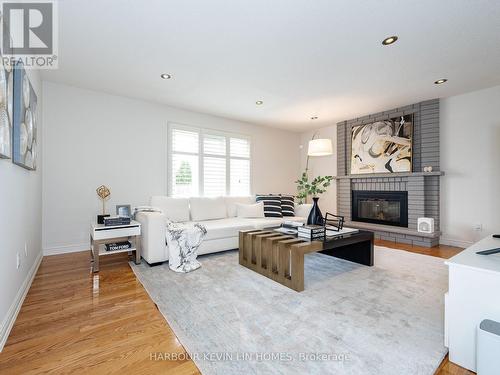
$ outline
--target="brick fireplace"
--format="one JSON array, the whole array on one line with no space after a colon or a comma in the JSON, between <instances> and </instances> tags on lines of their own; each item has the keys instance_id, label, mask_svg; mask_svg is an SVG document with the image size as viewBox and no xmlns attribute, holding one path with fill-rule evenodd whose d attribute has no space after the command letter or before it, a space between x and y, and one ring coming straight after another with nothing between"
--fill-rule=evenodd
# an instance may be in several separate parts
<instances>
[{"instance_id":1,"label":"brick fireplace","mask_svg":"<svg viewBox=\"0 0 500 375\"><path fill-rule=\"evenodd\" d=\"M436 246L439 242L439 226L440 178L444 173L440 171L439 156L439 99L435 99L342 122L337 124L337 210L339 215L345 216L347 226L374 231L376 238L397 242L429 247ZM412 172L368 174L350 174L351 132L353 127L381 120L413 114ZM430 234L417 232L417 220L421 217L432 217L435 222L435 232ZM401 208L405 209L403 222L394 223L394 216ZM360 205L352 200L371 192L373 196ZM404 194L405 200L397 204L393 198L384 201L384 196L389 197ZM432 167L432 172L423 172L423 167ZM370 216L364 218L359 216Z\"/></svg>"}]
</instances>

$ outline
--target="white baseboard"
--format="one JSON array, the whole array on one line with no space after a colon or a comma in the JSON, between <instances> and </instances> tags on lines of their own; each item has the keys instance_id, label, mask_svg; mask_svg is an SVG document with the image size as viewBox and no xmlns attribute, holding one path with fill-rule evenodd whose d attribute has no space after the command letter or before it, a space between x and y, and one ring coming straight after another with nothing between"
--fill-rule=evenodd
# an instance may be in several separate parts
<instances>
[{"instance_id":1,"label":"white baseboard","mask_svg":"<svg viewBox=\"0 0 500 375\"><path fill-rule=\"evenodd\" d=\"M2 351L5 344L19 312L26 296L31 286L33 280L36 274L43 257L42 251L41 253L40 251L34 263L29 271L27 276L20 288L14 300L9 309L5 318L0 327L0 352Z\"/></svg>"},{"instance_id":2,"label":"white baseboard","mask_svg":"<svg viewBox=\"0 0 500 375\"><path fill-rule=\"evenodd\" d=\"M43 249L43 255L45 256L61 254L68 253L84 251L91 249L89 243L85 243L83 244L78 244L61 246L47 247Z\"/></svg>"},{"instance_id":3,"label":"white baseboard","mask_svg":"<svg viewBox=\"0 0 500 375\"><path fill-rule=\"evenodd\" d=\"M472 245L474 243L473 242L455 239L449 238L445 238L441 237L439 243L444 245L453 246L457 247L466 248Z\"/></svg>"}]
</instances>

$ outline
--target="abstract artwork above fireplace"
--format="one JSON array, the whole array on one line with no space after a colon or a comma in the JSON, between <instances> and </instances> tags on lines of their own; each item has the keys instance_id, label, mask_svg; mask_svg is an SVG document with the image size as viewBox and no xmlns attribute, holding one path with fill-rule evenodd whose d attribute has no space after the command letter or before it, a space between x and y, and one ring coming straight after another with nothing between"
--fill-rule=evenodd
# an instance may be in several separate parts
<instances>
[{"instance_id":1,"label":"abstract artwork above fireplace","mask_svg":"<svg viewBox=\"0 0 500 375\"><path fill-rule=\"evenodd\" d=\"M408 115L396 117L387 120L374 122L367 124L357 126L352 128L351 157L351 174L384 173L411 172L412 166L412 145L413 115Z\"/></svg>"}]
</instances>

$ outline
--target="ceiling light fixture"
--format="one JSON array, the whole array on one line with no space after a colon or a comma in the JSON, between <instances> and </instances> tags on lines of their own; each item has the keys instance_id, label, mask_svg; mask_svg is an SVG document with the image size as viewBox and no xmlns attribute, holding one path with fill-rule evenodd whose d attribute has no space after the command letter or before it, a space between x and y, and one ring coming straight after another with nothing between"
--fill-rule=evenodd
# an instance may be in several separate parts
<instances>
[{"instance_id":1,"label":"ceiling light fixture","mask_svg":"<svg viewBox=\"0 0 500 375\"><path fill-rule=\"evenodd\" d=\"M163 73L162 75L161 73L161 78L164 79L171 79L172 77L172 75L171 74Z\"/></svg>"},{"instance_id":2,"label":"ceiling light fixture","mask_svg":"<svg viewBox=\"0 0 500 375\"><path fill-rule=\"evenodd\" d=\"M317 116L313 116L312 115L311 120L316 120L319 118Z\"/></svg>"},{"instance_id":3,"label":"ceiling light fixture","mask_svg":"<svg viewBox=\"0 0 500 375\"><path fill-rule=\"evenodd\" d=\"M398 37L396 36L391 36L386 38L382 41L383 46L384 45L390 45L394 43L398 40Z\"/></svg>"},{"instance_id":4,"label":"ceiling light fixture","mask_svg":"<svg viewBox=\"0 0 500 375\"><path fill-rule=\"evenodd\" d=\"M256 105L262 105L263 103L263 101L262 100L258 100L257 102L256 100Z\"/></svg>"},{"instance_id":5,"label":"ceiling light fixture","mask_svg":"<svg viewBox=\"0 0 500 375\"><path fill-rule=\"evenodd\" d=\"M433 83L438 85L441 84L442 84L448 81L447 79L441 79L437 80Z\"/></svg>"}]
</instances>

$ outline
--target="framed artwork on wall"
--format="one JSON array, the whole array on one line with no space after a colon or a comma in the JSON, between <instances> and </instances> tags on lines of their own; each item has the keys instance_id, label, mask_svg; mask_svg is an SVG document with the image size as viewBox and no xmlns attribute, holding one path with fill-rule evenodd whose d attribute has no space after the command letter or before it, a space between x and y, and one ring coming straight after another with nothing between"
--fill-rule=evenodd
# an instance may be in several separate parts
<instances>
[{"instance_id":1,"label":"framed artwork on wall","mask_svg":"<svg viewBox=\"0 0 500 375\"><path fill-rule=\"evenodd\" d=\"M11 158L12 154L12 135L13 113L13 72L9 64L5 65L3 63L3 55L0 50L0 158Z\"/></svg>"},{"instance_id":2,"label":"framed artwork on wall","mask_svg":"<svg viewBox=\"0 0 500 375\"><path fill-rule=\"evenodd\" d=\"M413 115L411 114L353 127L351 137L351 174L385 173L412 172L412 150L413 128Z\"/></svg>"},{"instance_id":3,"label":"framed artwork on wall","mask_svg":"<svg viewBox=\"0 0 500 375\"><path fill-rule=\"evenodd\" d=\"M116 205L116 214L117 216L130 218L132 217L131 210L131 206L129 205Z\"/></svg>"},{"instance_id":4,"label":"framed artwork on wall","mask_svg":"<svg viewBox=\"0 0 500 375\"><path fill-rule=\"evenodd\" d=\"M14 163L27 169L32 170L36 170L37 160L37 97L22 63L17 63L14 70L13 119L13 128L12 147L13 153L12 158Z\"/></svg>"}]
</instances>

